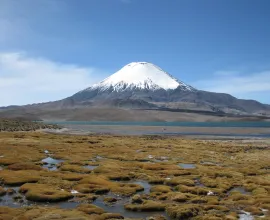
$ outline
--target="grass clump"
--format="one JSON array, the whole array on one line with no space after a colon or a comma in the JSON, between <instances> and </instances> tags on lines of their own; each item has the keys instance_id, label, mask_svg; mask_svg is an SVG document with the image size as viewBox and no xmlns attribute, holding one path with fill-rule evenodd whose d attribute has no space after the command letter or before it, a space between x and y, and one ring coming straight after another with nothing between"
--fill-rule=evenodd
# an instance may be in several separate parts
<instances>
[{"instance_id":1,"label":"grass clump","mask_svg":"<svg viewBox=\"0 0 270 220\"><path fill-rule=\"evenodd\" d=\"M187 176L193 174L189 171L185 170L181 170L178 168L179 169L169 170L163 170L159 173L166 176Z\"/></svg>"},{"instance_id":2,"label":"grass clump","mask_svg":"<svg viewBox=\"0 0 270 220\"><path fill-rule=\"evenodd\" d=\"M224 212L227 212L231 210L228 208L229 207L218 205L207 205L203 206L203 209L206 211L212 210L216 210Z\"/></svg>"},{"instance_id":3,"label":"grass clump","mask_svg":"<svg viewBox=\"0 0 270 220\"><path fill-rule=\"evenodd\" d=\"M101 208L92 204L82 204L78 206L77 209L78 210L90 215L91 214L102 214L106 212Z\"/></svg>"},{"instance_id":4,"label":"grass clump","mask_svg":"<svg viewBox=\"0 0 270 220\"><path fill-rule=\"evenodd\" d=\"M56 219L67 220L93 220L98 218L88 216L87 214L78 210L67 210L55 208L47 208L39 207L35 207L33 208L32 208L24 210L24 213L20 215L17 219L21 220L28 220L32 219L39 220L52 220Z\"/></svg>"},{"instance_id":5,"label":"grass clump","mask_svg":"<svg viewBox=\"0 0 270 220\"><path fill-rule=\"evenodd\" d=\"M150 192L154 192L167 193L172 191L170 187L169 186L161 185L155 185L157 186L153 186L150 191Z\"/></svg>"},{"instance_id":6,"label":"grass clump","mask_svg":"<svg viewBox=\"0 0 270 220\"><path fill-rule=\"evenodd\" d=\"M182 220L186 219L190 219L191 218L199 215L200 210L199 206L195 205L193 205L187 204L189 205L175 205L169 206L166 208L166 212L168 215L170 217L174 219Z\"/></svg>"},{"instance_id":7,"label":"grass clump","mask_svg":"<svg viewBox=\"0 0 270 220\"><path fill-rule=\"evenodd\" d=\"M202 177L200 180L201 183L207 187L214 188L215 188L219 185L218 184L217 180L212 178Z\"/></svg>"},{"instance_id":8,"label":"grass clump","mask_svg":"<svg viewBox=\"0 0 270 220\"><path fill-rule=\"evenodd\" d=\"M180 203L188 201L190 198L191 197L187 194L183 193L176 192L178 193L170 193L169 197L170 199L171 200L175 202L180 202Z\"/></svg>"},{"instance_id":9,"label":"grass clump","mask_svg":"<svg viewBox=\"0 0 270 220\"><path fill-rule=\"evenodd\" d=\"M101 215L100 218L102 220L109 220L116 219L114 220L124 219L124 218L121 214L115 213L105 213Z\"/></svg>"},{"instance_id":10,"label":"grass clump","mask_svg":"<svg viewBox=\"0 0 270 220\"><path fill-rule=\"evenodd\" d=\"M156 177L150 177L148 181L150 185L151 184L164 184L165 180L164 178Z\"/></svg>"},{"instance_id":11,"label":"grass clump","mask_svg":"<svg viewBox=\"0 0 270 220\"><path fill-rule=\"evenodd\" d=\"M259 216L263 216L264 214L264 212L260 209L257 207L251 206L244 209L246 210L244 211L249 212L253 215Z\"/></svg>"},{"instance_id":12,"label":"grass clump","mask_svg":"<svg viewBox=\"0 0 270 220\"><path fill-rule=\"evenodd\" d=\"M219 197L215 196L210 196L212 197L207 197L206 200L207 200L207 204L212 205L218 205L219 203Z\"/></svg>"},{"instance_id":13,"label":"grass clump","mask_svg":"<svg viewBox=\"0 0 270 220\"><path fill-rule=\"evenodd\" d=\"M62 171L66 171L78 173L91 173L91 170L81 167L83 166L75 165L65 164L61 166L60 170Z\"/></svg>"},{"instance_id":14,"label":"grass clump","mask_svg":"<svg viewBox=\"0 0 270 220\"><path fill-rule=\"evenodd\" d=\"M8 169L16 171L21 170L35 170L39 171L43 169L39 166L33 163L25 162L20 162L22 163L17 163L9 165L8 168Z\"/></svg>"},{"instance_id":15,"label":"grass clump","mask_svg":"<svg viewBox=\"0 0 270 220\"><path fill-rule=\"evenodd\" d=\"M7 170L3 170L1 171L0 172L0 177L5 185L13 185L11 186L21 185L25 183L33 183L37 182L40 178L40 176L38 172L36 171L32 171L30 172L26 170L15 171Z\"/></svg>"},{"instance_id":16,"label":"grass clump","mask_svg":"<svg viewBox=\"0 0 270 220\"><path fill-rule=\"evenodd\" d=\"M27 183L29 184L24 184L24 185L20 187L20 192L25 193L26 199L37 202L55 202L64 201L69 199L73 197L73 195L72 194L68 192L63 190L57 189L51 186L43 184L35 184Z\"/></svg>"},{"instance_id":17,"label":"grass clump","mask_svg":"<svg viewBox=\"0 0 270 220\"><path fill-rule=\"evenodd\" d=\"M110 180L104 176L98 175L88 175L87 177L83 178L76 187L74 188L80 192L85 193L90 193L88 192L100 194L101 193L106 193L109 191L122 195L132 195L136 193L136 192L143 191L144 188L141 185L129 183L121 183L108 181Z\"/></svg>"},{"instance_id":18,"label":"grass clump","mask_svg":"<svg viewBox=\"0 0 270 220\"><path fill-rule=\"evenodd\" d=\"M2 187L0 185L0 196L2 196L6 194L6 190Z\"/></svg>"},{"instance_id":19,"label":"grass clump","mask_svg":"<svg viewBox=\"0 0 270 220\"><path fill-rule=\"evenodd\" d=\"M173 178L165 181L165 184L173 186L182 185L190 186L194 186L195 184L194 185L194 180L189 179L185 179L181 177L175 177Z\"/></svg>"},{"instance_id":20,"label":"grass clump","mask_svg":"<svg viewBox=\"0 0 270 220\"><path fill-rule=\"evenodd\" d=\"M182 185L180 185L176 187L176 191L177 190L183 193L189 193L197 195L207 195L207 194L209 191L207 189L199 187L190 187Z\"/></svg>"},{"instance_id":21,"label":"grass clump","mask_svg":"<svg viewBox=\"0 0 270 220\"><path fill-rule=\"evenodd\" d=\"M75 189L76 190L81 193L90 193L101 194L105 194L109 192L110 190L109 188L104 186L92 184L79 184L74 187Z\"/></svg>"},{"instance_id":22,"label":"grass clump","mask_svg":"<svg viewBox=\"0 0 270 220\"><path fill-rule=\"evenodd\" d=\"M117 199L113 197L107 197L103 199L104 203L110 204L113 203L117 202Z\"/></svg>"},{"instance_id":23,"label":"grass clump","mask_svg":"<svg viewBox=\"0 0 270 220\"><path fill-rule=\"evenodd\" d=\"M207 199L204 197L197 196L193 198L188 201L195 204L202 204L207 203Z\"/></svg>"},{"instance_id":24,"label":"grass clump","mask_svg":"<svg viewBox=\"0 0 270 220\"><path fill-rule=\"evenodd\" d=\"M109 174L108 177L110 180L119 181L127 181L131 180L131 176L127 175L129 174L113 173L115 174Z\"/></svg>"},{"instance_id":25,"label":"grass clump","mask_svg":"<svg viewBox=\"0 0 270 220\"><path fill-rule=\"evenodd\" d=\"M265 188L261 187L257 188L252 191L252 194L257 196L260 195L267 195L268 193L268 192Z\"/></svg>"},{"instance_id":26,"label":"grass clump","mask_svg":"<svg viewBox=\"0 0 270 220\"><path fill-rule=\"evenodd\" d=\"M0 165L8 166L9 165L13 164L18 163L18 159L7 157L2 157L4 158L0 158Z\"/></svg>"},{"instance_id":27,"label":"grass clump","mask_svg":"<svg viewBox=\"0 0 270 220\"><path fill-rule=\"evenodd\" d=\"M153 201L149 200L147 200L142 203L143 204L129 204L125 205L125 209L132 211L139 212L145 212L160 211L164 211L166 207L166 205L160 202Z\"/></svg>"},{"instance_id":28,"label":"grass clump","mask_svg":"<svg viewBox=\"0 0 270 220\"><path fill-rule=\"evenodd\" d=\"M132 203L142 204L143 202L143 200L140 195L137 194L133 196L132 199Z\"/></svg>"},{"instance_id":29,"label":"grass clump","mask_svg":"<svg viewBox=\"0 0 270 220\"><path fill-rule=\"evenodd\" d=\"M4 206L0 206L0 219L3 220L11 220L20 215L20 214L24 211L20 209L15 209Z\"/></svg>"},{"instance_id":30,"label":"grass clump","mask_svg":"<svg viewBox=\"0 0 270 220\"><path fill-rule=\"evenodd\" d=\"M84 178L84 175L83 174L79 174L66 172L67 173L63 173L60 175L63 180L74 181L78 181Z\"/></svg>"}]
</instances>

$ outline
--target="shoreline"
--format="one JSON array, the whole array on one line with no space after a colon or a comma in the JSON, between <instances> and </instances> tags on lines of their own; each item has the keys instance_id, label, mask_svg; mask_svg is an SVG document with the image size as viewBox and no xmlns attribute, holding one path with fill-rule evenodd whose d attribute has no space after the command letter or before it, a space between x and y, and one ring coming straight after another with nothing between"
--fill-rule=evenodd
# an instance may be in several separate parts
<instances>
[{"instance_id":1,"label":"shoreline","mask_svg":"<svg viewBox=\"0 0 270 220\"><path fill-rule=\"evenodd\" d=\"M66 124L63 129L57 130L43 129L42 131L46 133L66 134L79 135L126 135L131 136L152 135L180 136L198 139L212 138L211 137L226 139L253 139L270 138L270 128L258 128L220 127L182 127L172 126L168 127L156 126L140 126L138 125L134 126L112 125L76 125Z\"/></svg>"}]
</instances>

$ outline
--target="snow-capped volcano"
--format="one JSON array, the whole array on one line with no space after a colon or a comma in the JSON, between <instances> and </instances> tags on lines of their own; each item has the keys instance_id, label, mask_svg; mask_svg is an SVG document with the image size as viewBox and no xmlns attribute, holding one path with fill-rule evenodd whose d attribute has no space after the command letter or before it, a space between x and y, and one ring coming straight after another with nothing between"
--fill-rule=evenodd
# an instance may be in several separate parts
<instances>
[{"instance_id":1,"label":"snow-capped volcano","mask_svg":"<svg viewBox=\"0 0 270 220\"><path fill-rule=\"evenodd\" d=\"M194 88L178 80L157 66L151 63L143 62L134 62L125 66L117 72L112 75L99 83L92 86L83 91L89 91L98 89L99 91L103 91L110 90L118 92L132 89L161 90L159 89L169 90L173 90L180 87L183 91L194 91Z\"/></svg>"},{"instance_id":2,"label":"snow-capped volcano","mask_svg":"<svg viewBox=\"0 0 270 220\"><path fill-rule=\"evenodd\" d=\"M99 83L94 85L71 96L58 101L31 105L20 107L16 107L0 108L0 117L6 117L27 118L33 120L64 120L79 121L77 120L112 121L150 121L193 120L193 115L195 120L212 120L208 117L214 117L217 121L219 116L221 121L225 116L230 117L235 114L233 120L241 114L245 116L251 114L253 116L263 115L263 118L270 114L270 105L265 105L253 100L244 100L238 99L228 94L203 91L192 87L176 79L169 74L153 64L145 62L134 62L125 66L117 72ZM261 117L257 119L261 120Z\"/></svg>"},{"instance_id":3,"label":"snow-capped volcano","mask_svg":"<svg viewBox=\"0 0 270 220\"><path fill-rule=\"evenodd\" d=\"M125 66L121 69L107 78L100 82L67 98L61 102L61 107L71 106L96 107L104 106L147 109L155 109L171 107L176 109L179 103L180 106L191 106L218 112L223 111L230 112L256 112L261 110L265 111L268 107L254 101L239 100L234 97L227 94L207 92L207 91L198 90L178 80L154 64L145 62L134 62Z\"/></svg>"}]
</instances>

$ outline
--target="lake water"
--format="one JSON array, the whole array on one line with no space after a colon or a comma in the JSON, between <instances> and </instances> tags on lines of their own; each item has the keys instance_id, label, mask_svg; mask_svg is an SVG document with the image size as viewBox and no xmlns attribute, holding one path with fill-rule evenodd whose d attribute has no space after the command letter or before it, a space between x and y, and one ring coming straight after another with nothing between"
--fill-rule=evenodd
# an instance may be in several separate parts
<instances>
[{"instance_id":1,"label":"lake water","mask_svg":"<svg viewBox=\"0 0 270 220\"><path fill-rule=\"evenodd\" d=\"M57 131L46 131L51 132L71 134L105 134L128 135L159 135L180 136L178 135L204 137L206 138L210 136L219 136L228 139L232 137L235 138L270 138L270 122L122 122L100 121L48 121L45 123L50 123L57 124L64 127L64 129Z\"/></svg>"},{"instance_id":2,"label":"lake water","mask_svg":"<svg viewBox=\"0 0 270 220\"><path fill-rule=\"evenodd\" d=\"M170 126L191 127L236 127L261 128L270 128L270 122L123 122L101 121L47 121L44 123L48 123L62 125L109 125L130 126L159 126L163 127Z\"/></svg>"}]
</instances>

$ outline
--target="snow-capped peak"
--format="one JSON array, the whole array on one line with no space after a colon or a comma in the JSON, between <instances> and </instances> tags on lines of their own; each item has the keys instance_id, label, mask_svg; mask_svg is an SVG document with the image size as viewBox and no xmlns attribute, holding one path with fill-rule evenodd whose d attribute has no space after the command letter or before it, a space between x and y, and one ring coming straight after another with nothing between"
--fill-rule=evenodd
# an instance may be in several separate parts
<instances>
[{"instance_id":1,"label":"snow-capped peak","mask_svg":"<svg viewBox=\"0 0 270 220\"><path fill-rule=\"evenodd\" d=\"M117 72L112 75L99 83L94 85L86 90L100 89L102 91L112 88L116 91L122 91L128 89L147 89L152 90L163 89L167 90L171 89L175 89L180 86L182 90L191 91L196 89L178 80L167 73L160 68L151 63L143 62L132 62L121 69Z\"/></svg>"}]
</instances>

